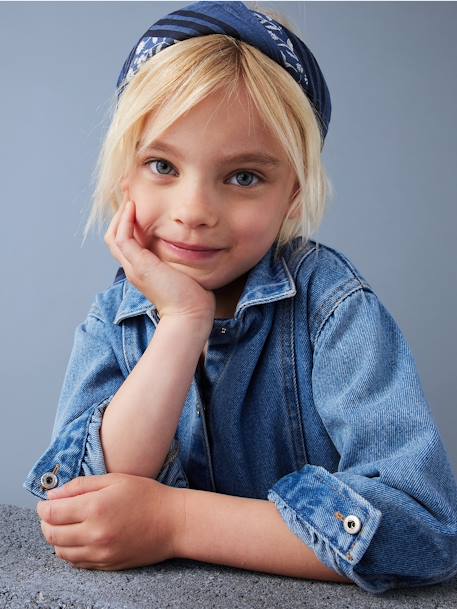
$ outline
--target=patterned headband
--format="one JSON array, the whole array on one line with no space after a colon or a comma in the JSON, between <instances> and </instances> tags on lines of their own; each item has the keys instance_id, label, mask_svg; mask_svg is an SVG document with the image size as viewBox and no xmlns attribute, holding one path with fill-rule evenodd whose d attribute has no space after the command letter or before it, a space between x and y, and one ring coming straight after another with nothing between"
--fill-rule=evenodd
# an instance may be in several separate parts
<instances>
[{"instance_id":1,"label":"patterned headband","mask_svg":"<svg viewBox=\"0 0 457 609\"><path fill-rule=\"evenodd\" d=\"M287 71L302 88L312 105L321 125L322 141L325 140L331 115L331 102L329 90L315 57L301 39L288 29L270 17L249 8L241 1L216 1L206 0L188 4L185 8L174 11L152 24L132 49L122 68L117 81L118 99L128 83L144 62L161 50L177 42L194 37L216 34L226 34L254 46L287 70Z\"/></svg>"}]
</instances>

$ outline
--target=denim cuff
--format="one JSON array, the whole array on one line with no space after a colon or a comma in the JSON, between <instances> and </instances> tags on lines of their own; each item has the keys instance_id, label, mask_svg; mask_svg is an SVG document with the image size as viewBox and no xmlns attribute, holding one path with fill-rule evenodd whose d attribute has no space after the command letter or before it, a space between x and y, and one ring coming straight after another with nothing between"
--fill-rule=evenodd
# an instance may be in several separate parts
<instances>
[{"instance_id":1,"label":"denim cuff","mask_svg":"<svg viewBox=\"0 0 457 609\"><path fill-rule=\"evenodd\" d=\"M112 394L83 412L81 416L68 423L64 431L57 433L50 445L43 455L36 461L22 485L25 489L41 499L47 499L47 492L41 486L41 476L51 474L58 464L57 486L61 486L80 475L103 475L107 473L104 455L100 437L100 430L104 412L115 395ZM158 475L157 480L169 486L188 488L189 484L179 459L179 444L174 437L170 450ZM84 447L83 453L80 447Z\"/></svg>"},{"instance_id":2,"label":"denim cuff","mask_svg":"<svg viewBox=\"0 0 457 609\"><path fill-rule=\"evenodd\" d=\"M362 579L353 569L365 553L381 521L382 513L353 489L320 466L307 465L300 470L289 474L278 480L268 492L267 499L274 503L290 530L312 549L321 562L338 573L351 579L364 590L371 592L383 591L375 585Z\"/></svg>"},{"instance_id":3,"label":"denim cuff","mask_svg":"<svg viewBox=\"0 0 457 609\"><path fill-rule=\"evenodd\" d=\"M22 485L25 489L41 499L47 499L47 492L41 485L41 478L45 475L50 475L58 467L56 475L57 482L56 486L60 487L75 478L86 473L95 474L106 473L103 454L99 437L99 430L104 410L110 402L114 395L110 395L101 402L95 404L86 410L78 417L67 423L68 424L54 435L50 445L41 457L36 461ZM83 450L87 443L87 448Z\"/></svg>"},{"instance_id":4,"label":"denim cuff","mask_svg":"<svg viewBox=\"0 0 457 609\"><path fill-rule=\"evenodd\" d=\"M107 474L105 460L100 435L100 430L104 413L107 407L113 398L114 394L101 402L94 410L89 423L84 453L81 465L81 471L79 475L102 475Z\"/></svg>"}]
</instances>

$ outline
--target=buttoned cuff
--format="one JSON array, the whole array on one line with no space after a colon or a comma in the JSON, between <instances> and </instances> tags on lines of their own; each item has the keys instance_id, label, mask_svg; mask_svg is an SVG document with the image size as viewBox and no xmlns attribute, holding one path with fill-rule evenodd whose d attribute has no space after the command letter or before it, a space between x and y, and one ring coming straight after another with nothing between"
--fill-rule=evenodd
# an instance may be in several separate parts
<instances>
[{"instance_id":1,"label":"buttoned cuff","mask_svg":"<svg viewBox=\"0 0 457 609\"><path fill-rule=\"evenodd\" d=\"M36 461L22 485L25 489L41 499L47 499L47 490L60 486L79 476L86 475L103 475L107 473L103 450L100 437L100 430L104 413L114 396L112 394L85 411L77 418L68 423L63 430L54 437L49 447L41 457ZM157 477L158 481L170 486L185 488L190 487L188 481L179 458L179 445L175 437L164 463Z\"/></svg>"},{"instance_id":2,"label":"buttoned cuff","mask_svg":"<svg viewBox=\"0 0 457 609\"><path fill-rule=\"evenodd\" d=\"M274 503L290 530L312 549L321 562L338 573L349 578L366 591L377 593L388 589L363 580L354 570L354 566L359 562L366 551L381 521L382 513L354 490L322 467L308 464L300 470L289 474L278 480L268 492L267 499Z\"/></svg>"},{"instance_id":3,"label":"buttoned cuff","mask_svg":"<svg viewBox=\"0 0 457 609\"><path fill-rule=\"evenodd\" d=\"M87 472L98 473L106 473L103 454L99 438L99 429L104 411L114 396L114 394L82 412L80 416L67 423L64 429L59 430L52 439L51 444L41 457L36 461L22 485L25 489L41 499L47 499L47 490L64 485L71 480L84 474L84 468ZM88 450L85 449L88 441Z\"/></svg>"}]
</instances>

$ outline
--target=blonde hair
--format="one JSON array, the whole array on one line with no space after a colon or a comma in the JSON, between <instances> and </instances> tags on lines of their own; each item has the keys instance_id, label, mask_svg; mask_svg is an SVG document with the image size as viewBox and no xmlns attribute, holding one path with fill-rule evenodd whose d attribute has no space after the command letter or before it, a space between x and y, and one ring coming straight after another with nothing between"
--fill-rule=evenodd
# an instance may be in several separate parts
<instances>
[{"instance_id":1,"label":"blonde hair","mask_svg":"<svg viewBox=\"0 0 457 609\"><path fill-rule=\"evenodd\" d=\"M126 86L114 110L96 165L96 182L91 210L84 231L84 242L90 230L98 223L99 232L104 222L109 221L124 200L120 184L133 168L136 158L138 142L142 136L145 147L183 115L211 93L220 90L225 90L229 99L235 94L240 84L244 84L250 100L285 151L295 172L299 187L296 192L276 238L275 258L280 248L300 235L303 247L310 237L318 228L324 216L327 198L333 194L321 157L323 141L318 118L310 102L300 86L285 69L253 46L224 34L215 34L183 40L164 49L144 62ZM255 9L271 16L296 33L290 23L275 11L259 7ZM156 115L148 134L143 134L143 128L151 111ZM288 218L296 210L295 218Z\"/></svg>"}]
</instances>

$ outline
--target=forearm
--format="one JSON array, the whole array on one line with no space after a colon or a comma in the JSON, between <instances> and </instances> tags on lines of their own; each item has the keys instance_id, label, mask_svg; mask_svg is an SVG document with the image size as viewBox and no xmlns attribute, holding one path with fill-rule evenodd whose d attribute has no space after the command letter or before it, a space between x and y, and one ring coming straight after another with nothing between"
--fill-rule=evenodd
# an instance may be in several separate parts
<instances>
[{"instance_id":1,"label":"forearm","mask_svg":"<svg viewBox=\"0 0 457 609\"><path fill-rule=\"evenodd\" d=\"M312 550L290 531L272 502L191 489L174 489L178 502L182 502L185 515L176 534L175 553L179 557L251 570L307 579L352 583L352 581L329 568L320 561Z\"/></svg>"},{"instance_id":2,"label":"forearm","mask_svg":"<svg viewBox=\"0 0 457 609\"><path fill-rule=\"evenodd\" d=\"M170 447L195 370L199 357L209 333L208 324L185 319L179 320L164 317L159 323L152 340L136 365L105 410L100 431L100 436L107 472L115 472L155 478L160 470Z\"/></svg>"}]
</instances>

